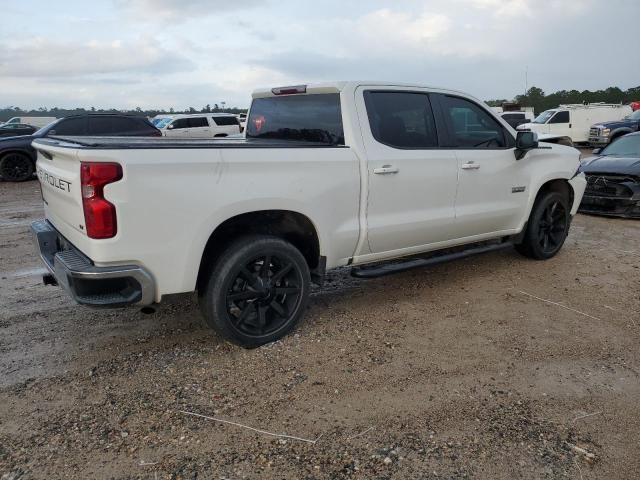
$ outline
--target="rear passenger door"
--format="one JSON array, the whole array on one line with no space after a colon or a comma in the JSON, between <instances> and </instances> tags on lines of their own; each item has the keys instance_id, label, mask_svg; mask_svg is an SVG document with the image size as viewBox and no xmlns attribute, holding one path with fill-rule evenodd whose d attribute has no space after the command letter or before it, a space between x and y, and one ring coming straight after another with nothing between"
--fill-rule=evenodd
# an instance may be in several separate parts
<instances>
[{"instance_id":1,"label":"rear passenger door","mask_svg":"<svg viewBox=\"0 0 640 480\"><path fill-rule=\"evenodd\" d=\"M188 123L189 127L187 136L194 138L208 138L213 136L211 132L211 128L206 117L202 116L203 117L188 117Z\"/></svg>"},{"instance_id":2,"label":"rear passenger door","mask_svg":"<svg viewBox=\"0 0 640 480\"><path fill-rule=\"evenodd\" d=\"M213 137L222 137L241 133L240 123L237 117L229 115L225 116L212 116L209 120L215 123L212 126Z\"/></svg>"},{"instance_id":3,"label":"rear passenger door","mask_svg":"<svg viewBox=\"0 0 640 480\"><path fill-rule=\"evenodd\" d=\"M456 214L455 237L462 238L492 233L516 228L523 217L528 197L529 181L525 170L527 162L518 162L514 156L515 140L511 133L485 108L471 99L447 94L432 95L447 136L442 146L456 155L459 179L455 210Z\"/></svg>"},{"instance_id":4,"label":"rear passenger door","mask_svg":"<svg viewBox=\"0 0 640 480\"><path fill-rule=\"evenodd\" d=\"M372 253L377 254L407 249L421 250L423 246L452 239L455 233L455 203L458 169L454 151L438 149L438 134L428 92L418 89L405 90L361 87L356 91L356 101L367 159L367 172L369 187L366 218L369 247Z\"/></svg>"}]
</instances>

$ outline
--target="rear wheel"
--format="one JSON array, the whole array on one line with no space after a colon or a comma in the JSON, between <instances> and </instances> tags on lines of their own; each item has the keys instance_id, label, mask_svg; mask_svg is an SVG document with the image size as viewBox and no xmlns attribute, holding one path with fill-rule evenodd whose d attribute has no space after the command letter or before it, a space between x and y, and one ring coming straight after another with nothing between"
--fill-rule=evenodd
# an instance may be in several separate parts
<instances>
[{"instance_id":1,"label":"rear wheel","mask_svg":"<svg viewBox=\"0 0 640 480\"><path fill-rule=\"evenodd\" d=\"M200 307L207 324L228 340L247 348L253 348L279 339L293 330L302 317L308 301L310 286L310 275L308 266L302 254L291 244L281 239L267 236L253 236L240 239L233 243L223 252L215 263L205 286L199 294Z\"/></svg>"},{"instance_id":2,"label":"rear wheel","mask_svg":"<svg viewBox=\"0 0 640 480\"><path fill-rule=\"evenodd\" d=\"M540 195L534 206L527 225L527 229L521 244L516 245L516 250L524 256L539 260L544 260L555 256L561 248L568 234L570 223L570 216L567 196L557 192L548 192Z\"/></svg>"},{"instance_id":3,"label":"rear wheel","mask_svg":"<svg viewBox=\"0 0 640 480\"><path fill-rule=\"evenodd\" d=\"M33 161L28 156L21 153L9 153L0 158L0 175L5 181L14 182L19 182L27 180L33 176L34 168Z\"/></svg>"}]
</instances>

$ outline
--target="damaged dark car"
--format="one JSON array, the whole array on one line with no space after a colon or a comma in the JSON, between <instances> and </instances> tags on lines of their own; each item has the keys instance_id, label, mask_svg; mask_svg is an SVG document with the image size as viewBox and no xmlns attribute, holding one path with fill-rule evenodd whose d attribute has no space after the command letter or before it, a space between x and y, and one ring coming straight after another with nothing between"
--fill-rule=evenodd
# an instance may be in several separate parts
<instances>
[{"instance_id":1,"label":"damaged dark car","mask_svg":"<svg viewBox=\"0 0 640 480\"><path fill-rule=\"evenodd\" d=\"M640 218L640 132L636 132L621 137L603 149L594 150L595 156L584 161L581 167L586 176L587 186L579 210L582 213L634 218Z\"/></svg>"}]
</instances>

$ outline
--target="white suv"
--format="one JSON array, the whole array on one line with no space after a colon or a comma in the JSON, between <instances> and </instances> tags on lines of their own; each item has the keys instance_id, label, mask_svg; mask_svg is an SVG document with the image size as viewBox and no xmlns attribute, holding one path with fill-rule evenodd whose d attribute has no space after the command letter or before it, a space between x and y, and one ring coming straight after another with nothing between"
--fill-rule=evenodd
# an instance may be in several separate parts
<instances>
[{"instance_id":1,"label":"white suv","mask_svg":"<svg viewBox=\"0 0 640 480\"><path fill-rule=\"evenodd\" d=\"M240 122L236 116L232 114L214 113L206 114L187 114L173 115L161 118L154 122L156 127L161 130L163 136L187 138L201 138L224 137L240 134L241 132Z\"/></svg>"}]
</instances>

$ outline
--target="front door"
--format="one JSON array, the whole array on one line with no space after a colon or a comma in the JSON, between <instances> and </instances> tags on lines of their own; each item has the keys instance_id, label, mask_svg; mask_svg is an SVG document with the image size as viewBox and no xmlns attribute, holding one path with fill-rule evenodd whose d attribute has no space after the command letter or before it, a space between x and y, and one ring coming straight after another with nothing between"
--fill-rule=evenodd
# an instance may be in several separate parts
<instances>
[{"instance_id":1,"label":"front door","mask_svg":"<svg viewBox=\"0 0 640 480\"><path fill-rule=\"evenodd\" d=\"M515 142L512 134L500 124L489 111L470 99L453 95L437 94L432 98L441 110L448 136L444 144L456 154L459 172L458 191L456 202L456 238L464 238L517 228L524 215L529 193L529 181L525 170L526 164L516 160L514 153Z\"/></svg>"},{"instance_id":2,"label":"front door","mask_svg":"<svg viewBox=\"0 0 640 480\"><path fill-rule=\"evenodd\" d=\"M368 243L371 253L395 252L413 247L417 247L453 239L455 224L455 203L458 175L457 163L454 151L438 149L438 134L428 93L419 89L401 90L396 88L360 87L356 92L356 100L367 159L369 190L366 215L367 223Z\"/></svg>"}]
</instances>

